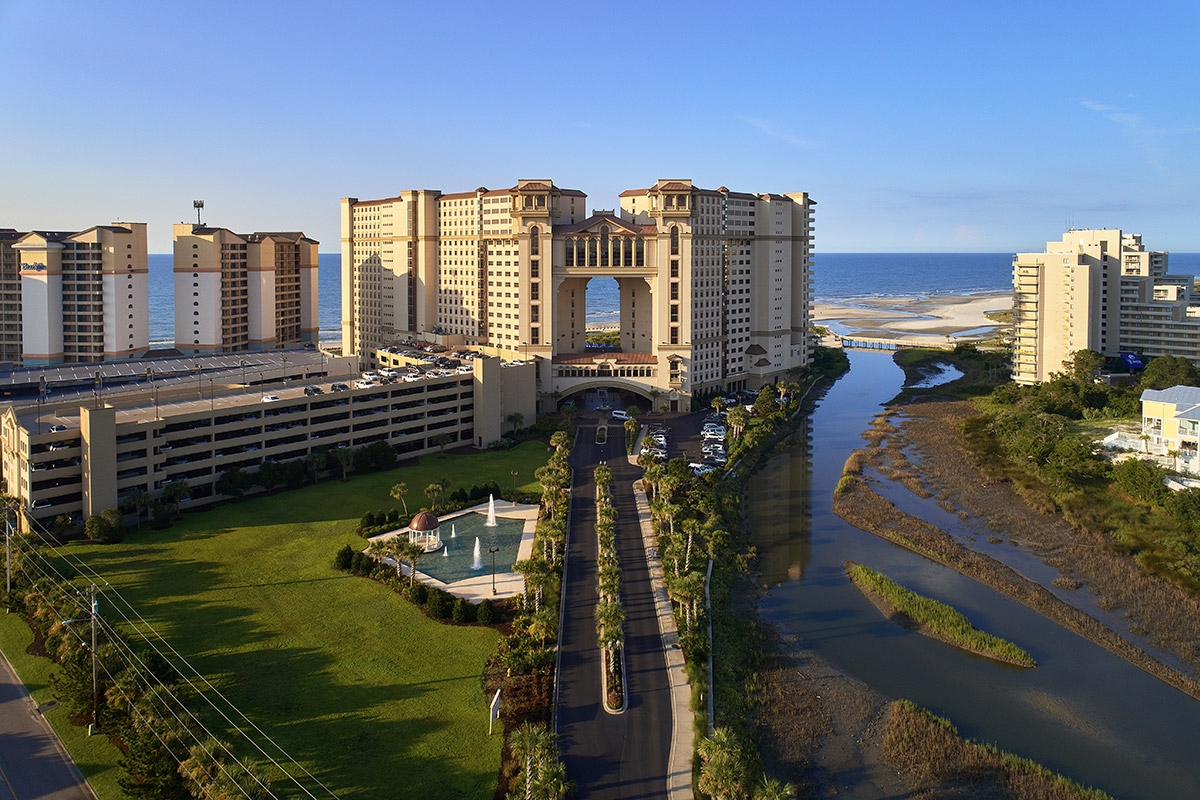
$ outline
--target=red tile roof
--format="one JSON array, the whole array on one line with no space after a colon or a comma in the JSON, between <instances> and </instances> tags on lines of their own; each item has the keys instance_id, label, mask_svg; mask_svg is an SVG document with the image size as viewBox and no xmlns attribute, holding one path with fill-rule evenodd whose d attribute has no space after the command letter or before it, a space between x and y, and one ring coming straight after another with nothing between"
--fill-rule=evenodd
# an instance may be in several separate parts
<instances>
[{"instance_id":1,"label":"red tile roof","mask_svg":"<svg viewBox=\"0 0 1200 800\"><path fill-rule=\"evenodd\" d=\"M657 359L653 354L645 353L606 352L606 353L560 354L553 357L552 363L556 364L577 365L589 365L598 364L606 361L624 365L631 364L657 364Z\"/></svg>"}]
</instances>

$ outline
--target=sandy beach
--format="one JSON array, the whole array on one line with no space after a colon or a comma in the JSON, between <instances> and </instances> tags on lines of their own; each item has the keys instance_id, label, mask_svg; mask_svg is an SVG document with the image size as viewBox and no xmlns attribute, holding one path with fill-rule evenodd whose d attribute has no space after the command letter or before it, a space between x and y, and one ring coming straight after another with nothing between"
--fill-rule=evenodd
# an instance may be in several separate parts
<instances>
[{"instance_id":1,"label":"sandy beach","mask_svg":"<svg viewBox=\"0 0 1200 800\"><path fill-rule=\"evenodd\" d=\"M919 342L923 340L977 341L993 337L1000 326L984 313L1011 310L1013 297L1009 291L967 295L896 298L868 298L848 300L840 303L818 302L814 304L814 322L829 328L835 334L847 336L858 335L873 339L887 339L902 342Z\"/></svg>"}]
</instances>

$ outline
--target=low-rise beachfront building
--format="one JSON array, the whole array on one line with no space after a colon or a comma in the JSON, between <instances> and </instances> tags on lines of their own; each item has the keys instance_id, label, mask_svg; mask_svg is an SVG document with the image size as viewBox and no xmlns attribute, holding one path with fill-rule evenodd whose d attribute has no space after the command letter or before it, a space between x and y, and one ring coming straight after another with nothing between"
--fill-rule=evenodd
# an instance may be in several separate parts
<instances>
[{"instance_id":1,"label":"low-rise beachfront building","mask_svg":"<svg viewBox=\"0 0 1200 800\"><path fill-rule=\"evenodd\" d=\"M1188 386L1176 386L1163 390L1145 390L1141 395L1142 411L1142 433L1146 451L1154 454L1176 458L1184 469L1195 472L1200 465L1200 388Z\"/></svg>"},{"instance_id":2,"label":"low-rise beachfront building","mask_svg":"<svg viewBox=\"0 0 1200 800\"><path fill-rule=\"evenodd\" d=\"M359 447L385 441L401 456L415 456L462 444L481 446L500 438L506 418L517 412L530 421L535 417L532 366L503 366L498 358L478 358L469 374L434 372L407 381L383 383L360 382L352 359L321 361L325 376L319 380L265 381L254 387L238 383L238 368L230 369L224 379L190 380L162 389L143 387L98 399L86 394L54 402L28 400L8 407L0 417L3 476L9 494L18 499L27 515L44 523L64 514L77 520L116 506L138 491L157 496L172 481L187 480L189 497L182 507L198 507L220 499L213 488L223 471L236 467L253 473L266 459L278 462L304 458L315 451ZM334 391L333 385L342 381L348 388Z\"/></svg>"},{"instance_id":3,"label":"low-rise beachfront building","mask_svg":"<svg viewBox=\"0 0 1200 800\"><path fill-rule=\"evenodd\" d=\"M139 358L149 350L148 273L146 223L117 223L76 232L44 231L19 232L13 229L0 229L0 361L25 367L75 363L91 363Z\"/></svg>"},{"instance_id":4,"label":"low-rise beachfront building","mask_svg":"<svg viewBox=\"0 0 1200 800\"><path fill-rule=\"evenodd\" d=\"M1091 349L1111 358L1126 352L1145 356L1176 355L1200 364L1200 297L1194 296L1194 276L1168 274L1168 252L1146 250L1140 234L1127 234L1118 229L1069 230L1060 242L1048 242L1044 253L1019 253L1013 257L1014 307L1014 380L1025 385L1045 381L1063 370L1063 362L1078 350Z\"/></svg>"}]
</instances>

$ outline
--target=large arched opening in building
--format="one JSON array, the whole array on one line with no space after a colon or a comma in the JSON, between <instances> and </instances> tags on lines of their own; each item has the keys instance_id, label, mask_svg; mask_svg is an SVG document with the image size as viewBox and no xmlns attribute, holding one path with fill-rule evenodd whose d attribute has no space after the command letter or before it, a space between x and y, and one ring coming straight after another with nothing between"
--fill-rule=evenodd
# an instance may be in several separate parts
<instances>
[{"instance_id":1,"label":"large arched opening in building","mask_svg":"<svg viewBox=\"0 0 1200 800\"><path fill-rule=\"evenodd\" d=\"M561 393L558 403L560 409L563 404L572 403L582 412L589 413L614 409L624 409L634 403L644 412L649 412L654 408L657 392L651 388L631 380L611 379L582 380Z\"/></svg>"}]
</instances>

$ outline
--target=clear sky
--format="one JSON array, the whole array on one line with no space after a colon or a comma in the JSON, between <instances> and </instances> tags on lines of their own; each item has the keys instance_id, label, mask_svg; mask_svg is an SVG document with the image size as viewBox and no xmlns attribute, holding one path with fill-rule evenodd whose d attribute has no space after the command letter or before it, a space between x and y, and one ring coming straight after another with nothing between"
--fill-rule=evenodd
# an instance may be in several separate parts
<instances>
[{"instance_id":1,"label":"clear sky","mask_svg":"<svg viewBox=\"0 0 1200 800\"><path fill-rule=\"evenodd\" d=\"M829 251L1036 251L1067 224L1141 231L1152 248L1200 252L1200 2L838 2L833 0L721 3L425 2L62 2L58 0L0 0L2 111L0 115L0 228L79 229L120 219L150 223L150 252L170 252L171 223L194 218L192 199L206 200L205 222L238 230L300 229L338 252L338 198L385 198L410 187L456 191L512 186L518 178L544 178L587 192L590 208L613 208L618 192L670 177L691 177L699 186L758 192L808 191L817 201L817 248Z\"/></svg>"}]
</instances>

